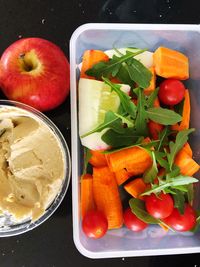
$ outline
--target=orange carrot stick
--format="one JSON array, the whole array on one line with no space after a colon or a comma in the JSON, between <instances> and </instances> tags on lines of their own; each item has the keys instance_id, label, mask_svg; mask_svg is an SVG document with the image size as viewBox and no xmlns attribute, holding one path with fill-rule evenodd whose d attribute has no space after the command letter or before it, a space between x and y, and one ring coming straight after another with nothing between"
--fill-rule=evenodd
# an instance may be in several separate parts
<instances>
[{"instance_id":1,"label":"orange carrot stick","mask_svg":"<svg viewBox=\"0 0 200 267\"><path fill-rule=\"evenodd\" d=\"M185 90L185 98L183 108L182 120L179 125L178 123L174 125L171 126L172 130L180 131L186 129L190 128L189 127L190 119L190 108L191 110L190 103L190 99L189 90Z\"/></svg>"},{"instance_id":2,"label":"orange carrot stick","mask_svg":"<svg viewBox=\"0 0 200 267\"><path fill-rule=\"evenodd\" d=\"M124 189L131 195L136 198L142 199L145 198L139 195L141 194L146 190L147 186L147 185L143 180L142 178L137 178L132 181L131 181L124 186Z\"/></svg>"},{"instance_id":3,"label":"orange carrot stick","mask_svg":"<svg viewBox=\"0 0 200 267\"><path fill-rule=\"evenodd\" d=\"M92 175L88 174L86 174L81 177L81 211L82 219L88 211L95 209L95 204L93 196L93 179Z\"/></svg>"},{"instance_id":4,"label":"orange carrot stick","mask_svg":"<svg viewBox=\"0 0 200 267\"><path fill-rule=\"evenodd\" d=\"M192 176L198 171L200 167L199 164L197 164L184 149L181 149L176 156L174 163L175 161L175 163L180 169L181 174L185 175Z\"/></svg>"},{"instance_id":5,"label":"orange carrot stick","mask_svg":"<svg viewBox=\"0 0 200 267\"><path fill-rule=\"evenodd\" d=\"M189 67L188 58L183 54L177 51L164 47L160 47L153 53L153 58L155 69L156 74L164 78L174 78L182 80L188 79L189 77Z\"/></svg>"},{"instance_id":6,"label":"orange carrot stick","mask_svg":"<svg viewBox=\"0 0 200 267\"><path fill-rule=\"evenodd\" d=\"M108 61L109 59L109 58L103 51L97 50L86 50L83 55L82 65L81 70L80 77L83 78L95 79L94 77L88 76L85 72L89 69L93 67L93 65L102 61Z\"/></svg>"},{"instance_id":7,"label":"orange carrot stick","mask_svg":"<svg viewBox=\"0 0 200 267\"><path fill-rule=\"evenodd\" d=\"M127 172L127 170L125 169L121 169L123 170L120 170L116 172L115 173L115 177L118 185L121 185L122 184L129 179L132 175L131 173Z\"/></svg>"},{"instance_id":8,"label":"orange carrot stick","mask_svg":"<svg viewBox=\"0 0 200 267\"><path fill-rule=\"evenodd\" d=\"M144 149L140 147L135 146L135 147L125 149L115 152L106 155L106 160L107 158L108 165L111 171L116 172L125 169L133 175L137 175L141 174L148 168L152 165L152 160L150 154Z\"/></svg>"},{"instance_id":9,"label":"orange carrot stick","mask_svg":"<svg viewBox=\"0 0 200 267\"><path fill-rule=\"evenodd\" d=\"M97 150L90 150L91 154L91 159L90 157L89 162L92 166L96 167L100 167L107 166L107 161L105 156L100 149L99 151Z\"/></svg>"},{"instance_id":10,"label":"orange carrot stick","mask_svg":"<svg viewBox=\"0 0 200 267\"><path fill-rule=\"evenodd\" d=\"M151 70L152 76L149 87L144 89L144 93L145 95L149 95L151 93L155 90L156 80L156 76L154 67L149 68L150 72Z\"/></svg>"},{"instance_id":11,"label":"orange carrot stick","mask_svg":"<svg viewBox=\"0 0 200 267\"><path fill-rule=\"evenodd\" d=\"M188 155L192 158L193 153L191 148L188 142L184 144L186 145L183 146L183 148Z\"/></svg>"},{"instance_id":12,"label":"orange carrot stick","mask_svg":"<svg viewBox=\"0 0 200 267\"><path fill-rule=\"evenodd\" d=\"M122 226L123 222L123 217L122 204L121 202L117 184L116 182L114 173L111 172L108 167L103 167L99 168L93 168L93 189L95 202L98 210L102 211L105 215L108 221L108 229L120 228Z\"/></svg>"}]
</instances>

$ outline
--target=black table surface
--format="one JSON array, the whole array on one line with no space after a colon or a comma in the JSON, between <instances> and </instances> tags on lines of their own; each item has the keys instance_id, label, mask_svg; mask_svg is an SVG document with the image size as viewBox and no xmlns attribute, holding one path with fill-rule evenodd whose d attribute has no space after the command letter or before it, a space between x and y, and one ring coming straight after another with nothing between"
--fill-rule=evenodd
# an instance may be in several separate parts
<instances>
[{"instance_id":1,"label":"black table surface","mask_svg":"<svg viewBox=\"0 0 200 267\"><path fill-rule=\"evenodd\" d=\"M0 53L13 42L22 37L40 37L45 38L59 45L68 56L69 41L72 33L79 25L90 22L139 23L200 23L200 14L199 1L187 0L100 0L33 0L0 0ZM73 243L72 222L72 216L71 183L64 200L56 212L44 223L35 229L25 234L13 237L5 238L0 238L0 267L53 267L76 266L111 266L112 264L116 266L140 266L144 267L151 266L200 266L200 254L193 254L169 256L133 257L128 258L106 259L93 260L85 257L80 254ZM70 100L68 96L65 102L58 108L50 112L46 113L61 130L70 148Z\"/></svg>"}]
</instances>

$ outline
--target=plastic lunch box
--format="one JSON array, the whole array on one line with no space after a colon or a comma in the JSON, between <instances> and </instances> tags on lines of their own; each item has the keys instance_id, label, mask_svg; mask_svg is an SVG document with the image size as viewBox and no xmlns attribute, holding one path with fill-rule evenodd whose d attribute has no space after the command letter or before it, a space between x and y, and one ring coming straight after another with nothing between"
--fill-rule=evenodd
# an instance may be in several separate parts
<instances>
[{"instance_id":1,"label":"plastic lunch box","mask_svg":"<svg viewBox=\"0 0 200 267\"><path fill-rule=\"evenodd\" d=\"M71 84L71 118L72 140L72 186L73 208L73 233L75 245L80 252L87 257L94 258L158 255L173 254L194 253L200 252L200 232L194 234L190 232L184 233L165 232L158 226L150 226L144 231L137 233L132 232L124 227L116 230L111 230L102 238L98 240L93 240L86 237L82 231L81 227L80 208L80 178L83 160L83 155L78 133L78 121L77 117L78 113L77 106L77 83L79 76L77 65L81 62L81 58L85 49L99 49L104 50L123 47L133 47L146 48L152 52L159 46L164 46L181 51L189 57L190 63L190 79L186 81L186 85L191 91L191 126L197 129L190 139L196 161L199 162L200 158L200 120L199 120L200 106L200 25L194 25L140 24L91 24L81 25L73 34L70 41ZM195 205L198 209L200 205L200 190L198 186L196 189Z\"/></svg>"}]
</instances>

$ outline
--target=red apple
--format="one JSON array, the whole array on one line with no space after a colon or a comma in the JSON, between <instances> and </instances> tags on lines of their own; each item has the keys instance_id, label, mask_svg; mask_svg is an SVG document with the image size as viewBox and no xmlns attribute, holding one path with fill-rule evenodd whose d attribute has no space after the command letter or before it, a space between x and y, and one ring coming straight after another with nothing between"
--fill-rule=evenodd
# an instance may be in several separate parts
<instances>
[{"instance_id":1,"label":"red apple","mask_svg":"<svg viewBox=\"0 0 200 267\"><path fill-rule=\"evenodd\" d=\"M8 99L19 101L34 107L41 111L51 110L61 104L65 99L69 92L69 64L67 58L58 46L49 41L39 38L25 38L17 41L10 45L4 52L1 58L0 65L0 85L4 93Z\"/></svg>"}]
</instances>

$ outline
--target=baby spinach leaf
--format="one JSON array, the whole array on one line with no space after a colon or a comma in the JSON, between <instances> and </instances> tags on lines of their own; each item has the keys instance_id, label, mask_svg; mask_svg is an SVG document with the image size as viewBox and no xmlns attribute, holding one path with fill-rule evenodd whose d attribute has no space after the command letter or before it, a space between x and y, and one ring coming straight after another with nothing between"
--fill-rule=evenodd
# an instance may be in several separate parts
<instances>
[{"instance_id":1,"label":"baby spinach leaf","mask_svg":"<svg viewBox=\"0 0 200 267\"><path fill-rule=\"evenodd\" d=\"M148 108L147 111L148 118L151 119L151 120L164 125L172 125L182 120L182 117L178 114L171 110L165 108L157 107L155 108Z\"/></svg>"}]
</instances>

